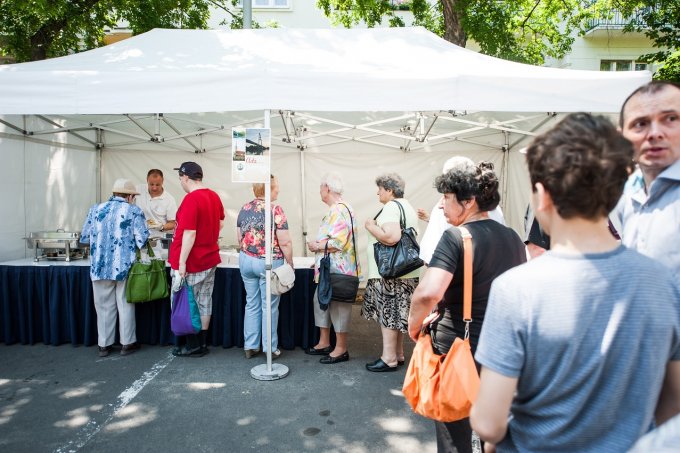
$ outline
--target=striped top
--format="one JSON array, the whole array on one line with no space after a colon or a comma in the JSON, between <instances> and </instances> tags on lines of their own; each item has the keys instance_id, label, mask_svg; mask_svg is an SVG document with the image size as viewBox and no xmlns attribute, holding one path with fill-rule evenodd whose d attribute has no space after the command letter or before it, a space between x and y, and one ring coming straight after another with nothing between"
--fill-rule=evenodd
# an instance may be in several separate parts
<instances>
[{"instance_id":1,"label":"striped top","mask_svg":"<svg viewBox=\"0 0 680 453\"><path fill-rule=\"evenodd\" d=\"M620 246L611 252L585 255L567 255L550 251L526 264L509 270L494 281L475 359L484 366L506 376L519 378L506 437L498 446L498 452L516 451L585 452L626 451L649 429L668 361L680 359L680 285L667 268L632 250Z\"/></svg>"}]
</instances>

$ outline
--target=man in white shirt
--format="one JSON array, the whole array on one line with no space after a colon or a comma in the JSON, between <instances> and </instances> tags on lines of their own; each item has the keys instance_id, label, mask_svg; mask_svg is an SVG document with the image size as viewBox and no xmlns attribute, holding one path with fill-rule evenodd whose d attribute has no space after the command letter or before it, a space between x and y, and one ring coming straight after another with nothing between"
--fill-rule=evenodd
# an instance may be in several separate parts
<instances>
[{"instance_id":1,"label":"man in white shirt","mask_svg":"<svg viewBox=\"0 0 680 453\"><path fill-rule=\"evenodd\" d=\"M141 194L135 198L135 204L143 211L150 234L149 239L156 254L160 254L161 250L161 244L159 239L167 233L173 232L176 226L176 218L177 206L174 197L168 192L164 190L163 185L164 180L162 171L158 169L150 169L147 175L147 184L139 186L138 191Z\"/></svg>"}]
</instances>

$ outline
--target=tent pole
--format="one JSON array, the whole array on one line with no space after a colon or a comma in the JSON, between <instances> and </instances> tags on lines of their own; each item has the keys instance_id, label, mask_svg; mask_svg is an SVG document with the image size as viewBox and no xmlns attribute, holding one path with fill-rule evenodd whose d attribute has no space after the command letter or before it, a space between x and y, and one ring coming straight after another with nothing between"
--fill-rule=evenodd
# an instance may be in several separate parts
<instances>
[{"instance_id":1,"label":"tent pole","mask_svg":"<svg viewBox=\"0 0 680 453\"><path fill-rule=\"evenodd\" d=\"M270 137L270 144L267 175L265 175L265 253L265 281L266 303L266 336L265 340L267 345L267 360L266 364L256 366L251 369L251 375L254 379L267 381L276 380L286 377L289 372L288 367L280 363L272 364L272 336L271 295L272 256L273 232L272 225L271 194L271 135ZM264 110L264 125L265 129L270 129L270 110Z\"/></svg>"},{"instance_id":2,"label":"tent pole","mask_svg":"<svg viewBox=\"0 0 680 453\"><path fill-rule=\"evenodd\" d=\"M102 162L103 134L104 132L100 129L96 129L96 151L97 155L96 159L97 165L98 170L96 174L96 191L95 195L96 199L95 202L98 203L101 201L101 184Z\"/></svg>"},{"instance_id":3,"label":"tent pole","mask_svg":"<svg viewBox=\"0 0 680 453\"><path fill-rule=\"evenodd\" d=\"M302 221L302 244L304 251L304 256L308 256L307 244L308 228L306 218L307 207L306 204L306 191L305 168L305 154L303 148L299 147L300 148L300 152L299 156L300 160L301 188Z\"/></svg>"}]
</instances>

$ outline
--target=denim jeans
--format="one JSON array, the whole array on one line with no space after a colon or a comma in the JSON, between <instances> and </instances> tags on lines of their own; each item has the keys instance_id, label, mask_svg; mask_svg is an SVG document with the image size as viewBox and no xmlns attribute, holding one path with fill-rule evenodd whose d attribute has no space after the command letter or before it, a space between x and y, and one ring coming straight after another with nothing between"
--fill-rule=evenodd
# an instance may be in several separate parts
<instances>
[{"instance_id":1,"label":"denim jeans","mask_svg":"<svg viewBox=\"0 0 680 453\"><path fill-rule=\"evenodd\" d=\"M255 258L240 251L239 256L239 268L246 292L246 303L244 325L244 349L260 349L261 342L263 345L262 351L268 351L268 343L265 335L266 331L266 294L265 259ZM278 347L278 337L277 332L279 312L278 308L280 296L271 295L272 351L276 351ZM272 259L272 269L283 264L283 259Z\"/></svg>"}]
</instances>

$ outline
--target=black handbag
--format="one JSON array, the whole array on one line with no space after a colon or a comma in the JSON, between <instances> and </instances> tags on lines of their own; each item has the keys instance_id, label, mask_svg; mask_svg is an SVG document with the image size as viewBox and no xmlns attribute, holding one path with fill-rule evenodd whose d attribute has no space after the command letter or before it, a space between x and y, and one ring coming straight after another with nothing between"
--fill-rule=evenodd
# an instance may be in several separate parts
<instances>
[{"instance_id":1,"label":"black handbag","mask_svg":"<svg viewBox=\"0 0 680 453\"><path fill-rule=\"evenodd\" d=\"M359 287L359 276L353 275L330 273L331 289L331 297L334 301L350 303L355 303ZM353 223L353 219L351 213L345 204L339 202L347 209L350 217L352 240L353 242L355 258L358 267L358 259L356 253L356 246Z\"/></svg>"},{"instance_id":2,"label":"black handbag","mask_svg":"<svg viewBox=\"0 0 680 453\"><path fill-rule=\"evenodd\" d=\"M402 206L398 201L393 200L398 206L400 210L400 218L401 236L399 242L391 246L385 245L379 242L374 243L374 255L378 269L379 274L384 278L388 279L397 278L407 274L423 266L424 262L419 256L420 249L416 239L417 233L413 227L406 228L405 219L405 214ZM376 220L380 213L375 216Z\"/></svg>"},{"instance_id":3,"label":"black handbag","mask_svg":"<svg viewBox=\"0 0 680 453\"><path fill-rule=\"evenodd\" d=\"M326 241L324 252L324 257L320 260L319 271L319 282L317 292L317 297L322 310L327 310L331 300L339 302L354 303L358 292L359 284L359 277L357 276L335 273L330 273L330 255L328 251L328 241ZM350 216L352 238L354 247L355 258L358 266L358 259L356 253L356 244L354 236L353 218L347 206L339 202L347 209Z\"/></svg>"}]
</instances>

